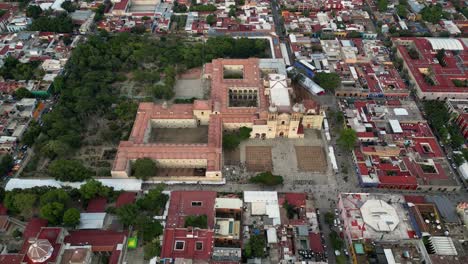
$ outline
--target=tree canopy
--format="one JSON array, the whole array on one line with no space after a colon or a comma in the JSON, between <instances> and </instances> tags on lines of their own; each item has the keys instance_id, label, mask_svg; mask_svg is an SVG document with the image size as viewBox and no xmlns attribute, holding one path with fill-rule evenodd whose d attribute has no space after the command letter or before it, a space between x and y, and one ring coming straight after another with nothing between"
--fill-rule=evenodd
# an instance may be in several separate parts
<instances>
[{"instance_id":1,"label":"tree canopy","mask_svg":"<svg viewBox=\"0 0 468 264\"><path fill-rule=\"evenodd\" d=\"M40 6L34 5L29 5L27 9L26 10L26 16L31 18L36 19L42 14L42 8L41 10Z\"/></svg>"},{"instance_id":2,"label":"tree canopy","mask_svg":"<svg viewBox=\"0 0 468 264\"><path fill-rule=\"evenodd\" d=\"M341 84L341 81L340 76L336 73L319 72L314 75L313 79L323 88L328 91L333 92L335 91L335 89L339 88Z\"/></svg>"},{"instance_id":3,"label":"tree canopy","mask_svg":"<svg viewBox=\"0 0 468 264\"><path fill-rule=\"evenodd\" d=\"M0 69L0 76L5 79L12 80L30 80L34 79L38 74L37 70L38 68L39 62L22 63L17 59L13 57L9 56L4 59L4 65Z\"/></svg>"},{"instance_id":4,"label":"tree canopy","mask_svg":"<svg viewBox=\"0 0 468 264\"><path fill-rule=\"evenodd\" d=\"M168 199L168 195L167 195L161 192L165 189L163 185L158 185L155 189L151 189L144 197L140 198L137 202L138 207L142 210L148 211L154 214L156 214L160 212L164 207Z\"/></svg>"},{"instance_id":5,"label":"tree canopy","mask_svg":"<svg viewBox=\"0 0 468 264\"><path fill-rule=\"evenodd\" d=\"M252 234L248 242L245 246L245 251L246 257L251 258L263 258L265 255L264 249L266 246L266 241L264 236L262 235L256 235Z\"/></svg>"},{"instance_id":6,"label":"tree canopy","mask_svg":"<svg viewBox=\"0 0 468 264\"><path fill-rule=\"evenodd\" d=\"M49 165L48 169L48 173L57 180L63 181L68 182L66 181L72 182L83 181L90 178L93 173L87 168L78 160L67 160L61 159L59 160L55 160Z\"/></svg>"},{"instance_id":7,"label":"tree canopy","mask_svg":"<svg viewBox=\"0 0 468 264\"><path fill-rule=\"evenodd\" d=\"M47 32L66 33L71 33L73 30L73 23L71 18L66 13L62 13L55 17L53 16L43 16L39 17L33 21L28 30L35 31Z\"/></svg>"},{"instance_id":8,"label":"tree canopy","mask_svg":"<svg viewBox=\"0 0 468 264\"><path fill-rule=\"evenodd\" d=\"M74 208L70 208L66 210L63 216L63 222L65 226L73 227L79 224L80 222L80 212L78 209Z\"/></svg>"},{"instance_id":9,"label":"tree canopy","mask_svg":"<svg viewBox=\"0 0 468 264\"><path fill-rule=\"evenodd\" d=\"M138 216L135 224L137 229L139 230L144 242L149 242L153 240L159 236L163 234L163 227L159 221L156 221L149 217L144 215L139 215L141 216Z\"/></svg>"},{"instance_id":10,"label":"tree canopy","mask_svg":"<svg viewBox=\"0 0 468 264\"><path fill-rule=\"evenodd\" d=\"M3 176L9 172L10 172L13 167L14 163L13 157L9 154L6 154L2 156L0 160L0 176Z\"/></svg>"},{"instance_id":11,"label":"tree canopy","mask_svg":"<svg viewBox=\"0 0 468 264\"><path fill-rule=\"evenodd\" d=\"M384 12L387 11L388 7L388 0L377 0L377 7L380 12Z\"/></svg>"},{"instance_id":12,"label":"tree canopy","mask_svg":"<svg viewBox=\"0 0 468 264\"><path fill-rule=\"evenodd\" d=\"M406 6L401 4L396 6L397 15L401 17L406 18L408 15L408 11Z\"/></svg>"},{"instance_id":13,"label":"tree canopy","mask_svg":"<svg viewBox=\"0 0 468 264\"><path fill-rule=\"evenodd\" d=\"M136 221L137 217L139 213L138 207L134 204L128 204L123 206L119 208L118 207L116 212L122 224L126 226L128 226L133 225Z\"/></svg>"},{"instance_id":14,"label":"tree canopy","mask_svg":"<svg viewBox=\"0 0 468 264\"><path fill-rule=\"evenodd\" d=\"M61 5L62 8L68 12L74 12L77 8L76 3L75 5L72 1L68 0L66 1L64 1Z\"/></svg>"},{"instance_id":15,"label":"tree canopy","mask_svg":"<svg viewBox=\"0 0 468 264\"><path fill-rule=\"evenodd\" d=\"M353 150L355 145L357 141L357 136L356 132L352 129L350 128L346 128L342 130L341 129L339 136L339 137L337 140L337 144L342 148L345 150L349 151Z\"/></svg>"},{"instance_id":16,"label":"tree canopy","mask_svg":"<svg viewBox=\"0 0 468 264\"><path fill-rule=\"evenodd\" d=\"M438 23L443 16L443 9L441 5L439 4L435 4L437 5L430 5L426 6L421 10L420 14L422 15L422 19L428 22L430 22L434 24Z\"/></svg>"},{"instance_id":17,"label":"tree canopy","mask_svg":"<svg viewBox=\"0 0 468 264\"><path fill-rule=\"evenodd\" d=\"M186 216L185 219L184 226L187 227L197 227L202 229L206 229L208 226L207 219L207 215L189 215L191 216Z\"/></svg>"},{"instance_id":18,"label":"tree canopy","mask_svg":"<svg viewBox=\"0 0 468 264\"><path fill-rule=\"evenodd\" d=\"M274 175L270 172L262 172L264 173L260 173L253 177L249 179L249 182L254 183L261 184L269 186L273 186L283 184L283 178L282 176Z\"/></svg>"},{"instance_id":19,"label":"tree canopy","mask_svg":"<svg viewBox=\"0 0 468 264\"><path fill-rule=\"evenodd\" d=\"M223 149L228 150L233 150L237 148L241 142L249 138L250 138L250 134L252 130L251 128L245 127L241 127L238 131L232 132L228 132L223 134Z\"/></svg>"},{"instance_id":20,"label":"tree canopy","mask_svg":"<svg viewBox=\"0 0 468 264\"><path fill-rule=\"evenodd\" d=\"M210 25L212 25L216 23L217 19L215 15L213 14L211 14L207 16L206 19L206 23Z\"/></svg>"},{"instance_id":21,"label":"tree canopy","mask_svg":"<svg viewBox=\"0 0 468 264\"><path fill-rule=\"evenodd\" d=\"M153 243L149 243L144 246L144 258L145 260L149 260L155 257L160 255L161 248L159 242L151 242Z\"/></svg>"},{"instance_id":22,"label":"tree canopy","mask_svg":"<svg viewBox=\"0 0 468 264\"><path fill-rule=\"evenodd\" d=\"M52 189L40 196L40 205L43 206L50 203L54 202L58 202L62 204L67 205L70 201L70 197L66 191L62 189Z\"/></svg>"},{"instance_id":23,"label":"tree canopy","mask_svg":"<svg viewBox=\"0 0 468 264\"><path fill-rule=\"evenodd\" d=\"M63 216L65 208L64 204L58 202L54 202L46 204L40 208L40 214L41 218L48 220L49 224L55 225L60 224L62 221Z\"/></svg>"},{"instance_id":24,"label":"tree canopy","mask_svg":"<svg viewBox=\"0 0 468 264\"><path fill-rule=\"evenodd\" d=\"M21 100L23 98L30 98L34 97L32 93L27 89L25 87L21 87L14 92L14 96L16 100Z\"/></svg>"},{"instance_id":25,"label":"tree canopy","mask_svg":"<svg viewBox=\"0 0 468 264\"><path fill-rule=\"evenodd\" d=\"M4 199L4 203L5 207L9 210L20 214L25 217L28 217L32 215L32 210L37 200L37 195L32 193L22 192L18 193L14 192L7 192Z\"/></svg>"},{"instance_id":26,"label":"tree canopy","mask_svg":"<svg viewBox=\"0 0 468 264\"><path fill-rule=\"evenodd\" d=\"M92 179L88 180L85 184L81 185L79 191L83 199L88 200L98 196L107 197L109 196L112 190L111 188L106 186L102 185L102 183L96 180Z\"/></svg>"},{"instance_id":27,"label":"tree canopy","mask_svg":"<svg viewBox=\"0 0 468 264\"><path fill-rule=\"evenodd\" d=\"M146 180L151 177L156 175L156 163L150 158L140 158L135 161L132 166L132 170L134 171L134 176L139 179Z\"/></svg>"}]
</instances>

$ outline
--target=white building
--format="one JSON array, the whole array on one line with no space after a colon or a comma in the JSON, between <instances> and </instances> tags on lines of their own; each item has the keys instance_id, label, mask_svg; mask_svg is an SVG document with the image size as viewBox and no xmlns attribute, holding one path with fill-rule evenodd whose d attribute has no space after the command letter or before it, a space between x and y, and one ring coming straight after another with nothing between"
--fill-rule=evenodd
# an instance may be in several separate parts
<instances>
[{"instance_id":1,"label":"white building","mask_svg":"<svg viewBox=\"0 0 468 264\"><path fill-rule=\"evenodd\" d=\"M7 30L10 32L17 32L25 30L32 22L32 21L30 18L26 17L14 17L7 26Z\"/></svg>"}]
</instances>

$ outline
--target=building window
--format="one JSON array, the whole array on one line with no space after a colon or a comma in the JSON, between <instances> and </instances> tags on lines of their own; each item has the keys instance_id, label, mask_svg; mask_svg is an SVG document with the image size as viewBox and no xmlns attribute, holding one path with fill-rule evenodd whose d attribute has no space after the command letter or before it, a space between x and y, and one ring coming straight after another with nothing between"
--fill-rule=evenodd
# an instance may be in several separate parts
<instances>
[{"instance_id":1,"label":"building window","mask_svg":"<svg viewBox=\"0 0 468 264\"><path fill-rule=\"evenodd\" d=\"M200 201L192 201L192 207L201 207L202 206L202 202Z\"/></svg>"},{"instance_id":2,"label":"building window","mask_svg":"<svg viewBox=\"0 0 468 264\"><path fill-rule=\"evenodd\" d=\"M184 250L185 244L185 242L183 241L176 241L175 244L175 250Z\"/></svg>"},{"instance_id":3,"label":"building window","mask_svg":"<svg viewBox=\"0 0 468 264\"><path fill-rule=\"evenodd\" d=\"M201 112L201 115L204 115L204 112Z\"/></svg>"},{"instance_id":4,"label":"building window","mask_svg":"<svg viewBox=\"0 0 468 264\"><path fill-rule=\"evenodd\" d=\"M196 242L195 249L195 250L199 251L203 250L203 242Z\"/></svg>"},{"instance_id":5,"label":"building window","mask_svg":"<svg viewBox=\"0 0 468 264\"><path fill-rule=\"evenodd\" d=\"M281 124L284 125L285 123L285 121L282 121Z\"/></svg>"}]
</instances>

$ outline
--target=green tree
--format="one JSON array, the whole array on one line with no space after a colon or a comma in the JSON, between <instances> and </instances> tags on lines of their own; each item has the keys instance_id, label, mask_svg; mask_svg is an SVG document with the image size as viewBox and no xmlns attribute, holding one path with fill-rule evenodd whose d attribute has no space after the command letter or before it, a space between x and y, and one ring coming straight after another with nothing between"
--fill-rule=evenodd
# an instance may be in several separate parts
<instances>
[{"instance_id":1,"label":"green tree","mask_svg":"<svg viewBox=\"0 0 468 264\"><path fill-rule=\"evenodd\" d=\"M409 58L415 59L415 60L420 58L419 52L414 48L412 47L411 46L408 50L407 48L408 54L411 57Z\"/></svg>"},{"instance_id":2,"label":"green tree","mask_svg":"<svg viewBox=\"0 0 468 264\"><path fill-rule=\"evenodd\" d=\"M328 211L325 215L325 222L330 226L332 226L334 222L334 220L335 218L333 213L329 212Z\"/></svg>"},{"instance_id":3,"label":"green tree","mask_svg":"<svg viewBox=\"0 0 468 264\"><path fill-rule=\"evenodd\" d=\"M14 195L13 206L13 208L17 210L22 216L26 217L30 217L32 213L32 209L33 209L37 199L37 195L30 193L18 193Z\"/></svg>"},{"instance_id":4,"label":"green tree","mask_svg":"<svg viewBox=\"0 0 468 264\"><path fill-rule=\"evenodd\" d=\"M273 186L283 184L283 178L282 176L274 175L270 172L262 172L264 173L260 173L255 176L250 178L249 181L249 182L254 183L261 184L269 186Z\"/></svg>"},{"instance_id":5,"label":"green tree","mask_svg":"<svg viewBox=\"0 0 468 264\"><path fill-rule=\"evenodd\" d=\"M0 163L0 176L3 176L9 172L10 172L13 167L14 163L13 157L9 154L6 154L1 158Z\"/></svg>"},{"instance_id":6,"label":"green tree","mask_svg":"<svg viewBox=\"0 0 468 264\"><path fill-rule=\"evenodd\" d=\"M68 160L58 159L60 160L55 160L49 165L48 169L48 173L57 180L63 181L76 182L83 181L90 178L93 173L87 168L78 160Z\"/></svg>"},{"instance_id":7,"label":"green tree","mask_svg":"<svg viewBox=\"0 0 468 264\"><path fill-rule=\"evenodd\" d=\"M213 14L211 14L207 16L206 19L206 23L210 25L212 25L216 23L217 19L215 15Z\"/></svg>"},{"instance_id":8,"label":"green tree","mask_svg":"<svg viewBox=\"0 0 468 264\"><path fill-rule=\"evenodd\" d=\"M66 0L68 1L64 1L61 5L61 7L65 10L70 13L70 12L74 12L77 8L77 6L73 3L71 2L73 1Z\"/></svg>"},{"instance_id":9,"label":"green tree","mask_svg":"<svg viewBox=\"0 0 468 264\"><path fill-rule=\"evenodd\" d=\"M316 82L323 88L328 91L333 92L338 88L341 84L340 76L336 73L317 72L313 78L315 82Z\"/></svg>"},{"instance_id":10,"label":"green tree","mask_svg":"<svg viewBox=\"0 0 468 264\"><path fill-rule=\"evenodd\" d=\"M143 237L143 241L148 242L152 241L159 236L163 234L163 227L159 221L156 221L145 215L142 215L138 216L135 224L139 234Z\"/></svg>"},{"instance_id":11,"label":"green tree","mask_svg":"<svg viewBox=\"0 0 468 264\"><path fill-rule=\"evenodd\" d=\"M152 242L150 243L149 243L144 246L144 258L145 260L149 260L155 257L160 255L160 252L161 250L159 242Z\"/></svg>"},{"instance_id":12,"label":"green tree","mask_svg":"<svg viewBox=\"0 0 468 264\"><path fill-rule=\"evenodd\" d=\"M116 209L116 213L120 220L122 224L126 225L124 226L129 226L134 224L139 214L138 207L134 204L128 204Z\"/></svg>"},{"instance_id":13,"label":"green tree","mask_svg":"<svg viewBox=\"0 0 468 264\"><path fill-rule=\"evenodd\" d=\"M207 217L207 215L197 215L199 216L193 215L189 215L191 216L186 216L185 219L184 226L187 227L197 227L203 229L204 229L208 228Z\"/></svg>"},{"instance_id":14,"label":"green tree","mask_svg":"<svg viewBox=\"0 0 468 264\"><path fill-rule=\"evenodd\" d=\"M41 207L40 212L40 216L48 221L50 224L55 225L60 224L62 220L65 208L64 204L57 202L53 202L45 205Z\"/></svg>"},{"instance_id":15,"label":"green tree","mask_svg":"<svg viewBox=\"0 0 468 264\"><path fill-rule=\"evenodd\" d=\"M65 33L71 33L73 30L73 23L70 17L66 13L62 13L55 17L50 17L42 16L34 20L32 24L30 25L29 30L34 31L48 32Z\"/></svg>"},{"instance_id":16,"label":"green tree","mask_svg":"<svg viewBox=\"0 0 468 264\"><path fill-rule=\"evenodd\" d=\"M230 5L230 11L229 9L228 16L231 17L235 17L237 16L236 11L236 7L232 5L231 7Z\"/></svg>"},{"instance_id":17,"label":"green tree","mask_svg":"<svg viewBox=\"0 0 468 264\"><path fill-rule=\"evenodd\" d=\"M161 192L164 190L164 185L158 185L155 189L151 189L144 197L138 200L137 201L137 206L142 210L148 211L156 214L160 212L165 206L169 196Z\"/></svg>"},{"instance_id":18,"label":"green tree","mask_svg":"<svg viewBox=\"0 0 468 264\"><path fill-rule=\"evenodd\" d=\"M436 57L439 63L442 67L446 67L447 66L445 58L445 49L441 49L437 51Z\"/></svg>"},{"instance_id":19,"label":"green tree","mask_svg":"<svg viewBox=\"0 0 468 264\"><path fill-rule=\"evenodd\" d=\"M455 154L454 156L453 154L453 159L454 163L458 166L462 165L465 161L465 160L462 154Z\"/></svg>"},{"instance_id":20,"label":"green tree","mask_svg":"<svg viewBox=\"0 0 468 264\"><path fill-rule=\"evenodd\" d=\"M151 158L141 158L136 160L133 164L132 169L134 171L133 175L137 178L139 179L146 180L153 176L155 176L157 171L156 164Z\"/></svg>"},{"instance_id":21,"label":"green tree","mask_svg":"<svg viewBox=\"0 0 468 264\"><path fill-rule=\"evenodd\" d=\"M241 140L245 140L250 138L250 136L252 129L244 126L240 128L239 129L239 137Z\"/></svg>"},{"instance_id":22,"label":"green tree","mask_svg":"<svg viewBox=\"0 0 468 264\"><path fill-rule=\"evenodd\" d=\"M468 160L468 149L466 148L465 148L461 150L464 158L467 162Z\"/></svg>"},{"instance_id":23,"label":"green tree","mask_svg":"<svg viewBox=\"0 0 468 264\"><path fill-rule=\"evenodd\" d=\"M337 250L341 250L343 246L343 242L339 236L336 231L332 231L329 236L330 236L330 239L333 249Z\"/></svg>"},{"instance_id":24,"label":"green tree","mask_svg":"<svg viewBox=\"0 0 468 264\"><path fill-rule=\"evenodd\" d=\"M377 3L378 10L381 12L383 12L387 11L388 7L388 0L378 0Z\"/></svg>"},{"instance_id":25,"label":"green tree","mask_svg":"<svg viewBox=\"0 0 468 264\"><path fill-rule=\"evenodd\" d=\"M27 144L25 145L30 145L34 144L34 143L41 132L41 128L39 124L34 120L31 120L31 121L29 124L28 128L24 134L23 133L22 143Z\"/></svg>"},{"instance_id":26,"label":"green tree","mask_svg":"<svg viewBox=\"0 0 468 264\"><path fill-rule=\"evenodd\" d=\"M337 144L343 149L349 151L353 150L357 141L357 135L355 131L353 129L349 128L346 128L342 130L341 129L339 137L337 140Z\"/></svg>"},{"instance_id":27,"label":"green tree","mask_svg":"<svg viewBox=\"0 0 468 264\"><path fill-rule=\"evenodd\" d=\"M406 18L408 14L408 11L406 6L401 4L396 6L397 15L401 17Z\"/></svg>"},{"instance_id":28,"label":"green tree","mask_svg":"<svg viewBox=\"0 0 468 264\"><path fill-rule=\"evenodd\" d=\"M66 205L70 202L70 197L66 191L62 189L51 189L45 193L40 196L40 204L41 206L45 206L47 204L54 202L58 202L63 204Z\"/></svg>"},{"instance_id":29,"label":"green tree","mask_svg":"<svg viewBox=\"0 0 468 264\"><path fill-rule=\"evenodd\" d=\"M174 13L186 13L188 9L186 5L182 4L180 4L176 1L174 1L173 9Z\"/></svg>"},{"instance_id":30,"label":"green tree","mask_svg":"<svg viewBox=\"0 0 468 264\"><path fill-rule=\"evenodd\" d=\"M41 149L41 154L42 154L47 157L52 159L58 156L62 158L67 157L71 150L70 146L66 143L60 140L49 140Z\"/></svg>"},{"instance_id":31,"label":"green tree","mask_svg":"<svg viewBox=\"0 0 468 264\"><path fill-rule=\"evenodd\" d=\"M236 149L239 145L240 144L240 140L238 136L234 134L224 134L222 140L223 138L223 144L222 142L223 148L223 149L227 150L229 150L227 151Z\"/></svg>"},{"instance_id":32,"label":"green tree","mask_svg":"<svg viewBox=\"0 0 468 264\"><path fill-rule=\"evenodd\" d=\"M14 96L16 100L21 100L23 98L32 98L34 97L32 93L27 89L23 87L21 87L14 92Z\"/></svg>"},{"instance_id":33,"label":"green tree","mask_svg":"<svg viewBox=\"0 0 468 264\"><path fill-rule=\"evenodd\" d=\"M63 222L65 226L72 227L77 226L80 222L80 212L78 209L74 208L68 208L70 209L66 210L63 216Z\"/></svg>"},{"instance_id":34,"label":"green tree","mask_svg":"<svg viewBox=\"0 0 468 264\"><path fill-rule=\"evenodd\" d=\"M422 15L422 19L425 21L430 22L434 24L438 23L443 16L443 10L441 5L439 4L435 5L430 5L426 6L421 10L420 14Z\"/></svg>"},{"instance_id":35,"label":"green tree","mask_svg":"<svg viewBox=\"0 0 468 264\"><path fill-rule=\"evenodd\" d=\"M35 5L29 5L27 9L26 10L26 16L31 18L36 19L42 14L42 10L39 6Z\"/></svg>"},{"instance_id":36,"label":"green tree","mask_svg":"<svg viewBox=\"0 0 468 264\"><path fill-rule=\"evenodd\" d=\"M262 235L256 235L252 234L247 244L246 243L245 252L247 257L250 258L263 258L265 255L264 249L266 246L266 241L264 236Z\"/></svg>"},{"instance_id":37,"label":"green tree","mask_svg":"<svg viewBox=\"0 0 468 264\"><path fill-rule=\"evenodd\" d=\"M102 183L96 180L92 179L88 180L85 184L81 185L79 191L80 193L82 198L86 200L89 200L98 196L104 197L108 197L111 193L112 189L106 186L102 185Z\"/></svg>"}]
</instances>

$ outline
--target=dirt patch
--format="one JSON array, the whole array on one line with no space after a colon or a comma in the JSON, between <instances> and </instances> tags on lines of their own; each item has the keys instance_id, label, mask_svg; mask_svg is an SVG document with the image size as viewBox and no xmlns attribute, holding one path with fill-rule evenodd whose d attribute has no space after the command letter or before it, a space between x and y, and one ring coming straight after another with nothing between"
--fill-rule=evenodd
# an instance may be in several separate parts
<instances>
[{"instance_id":1,"label":"dirt patch","mask_svg":"<svg viewBox=\"0 0 468 264\"><path fill-rule=\"evenodd\" d=\"M272 156L271 147L267 146L247 146L245 150L246 152L246 165L247 171L254 172L273 171Z\"/></svg>"},{"instance_id":2,"label":"dirt patch","mask_svg":"<svg viewBox=\"0 0 468 264\"><path fill-rule=\"evenodd\" d=\"M324 151L322 147L318 146L295 146L296 157L299 171L316 172L325 172L327 168L327 163Z\"/></svg>"},{"instance_id":3,"label":"dirt patch","mask_svg":"<svg viewBox=\"0 0 468 264\"><path fill-rule=\"evenodd\" d=\"M202 143L208 143L208 126L199 126L195 128L152 128L151 132L150 141L152 143L177 143L181 144Z\"/></svg>"},{"instance_id":4,"label":"dirt patch","mask_svg":"<svg viewBox=\"0 0 468 264\"><path fill-rule=\"evenodd\" d=\"M235 150L229 151L225 151L224 154L224 164L227 165L239 165L240 161L241 163L240 152L240 148L236 148Z\"/></svg>"}]
</instances>

